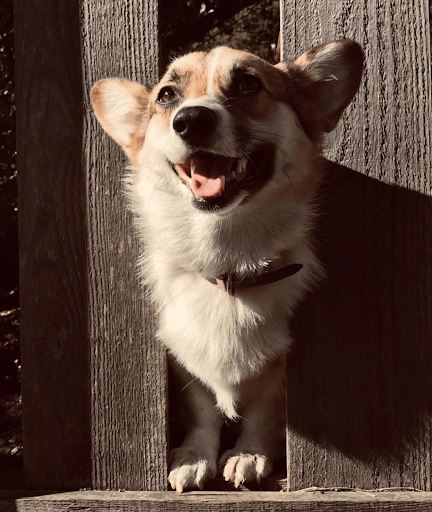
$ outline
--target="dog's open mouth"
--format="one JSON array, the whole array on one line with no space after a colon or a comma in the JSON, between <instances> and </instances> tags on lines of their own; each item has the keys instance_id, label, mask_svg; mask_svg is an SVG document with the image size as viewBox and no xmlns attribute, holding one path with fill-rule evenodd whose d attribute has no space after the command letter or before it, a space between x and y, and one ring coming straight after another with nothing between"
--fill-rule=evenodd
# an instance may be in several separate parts
<instances>
[{"instance_id":1,"label":"dog's open mouth","mask_svg":"<svg viewBox=\"0 0 432 512\"><path fill-rule=\"evenodd\" d=\"M193 205L199 209L209 211L217 211L230 205L241 192L246 192L248 196L262 187L272 174L274 166L274 149L270 146L264 146L248 155L237 158L232 158L205 152L198 152L191 155L184 162L172 165L174 169L182 181L189 187L193 194Z\"/></svg>"}]
</instances>

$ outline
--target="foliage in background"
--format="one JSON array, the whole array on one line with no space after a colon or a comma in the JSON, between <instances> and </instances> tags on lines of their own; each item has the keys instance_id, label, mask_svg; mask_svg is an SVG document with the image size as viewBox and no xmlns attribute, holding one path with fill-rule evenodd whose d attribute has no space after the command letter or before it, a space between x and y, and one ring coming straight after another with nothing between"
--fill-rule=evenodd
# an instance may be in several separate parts
<instances>
[{"instance_id":1,"label":"foliage in background","mask_svg":"<svg viewBox=\"0 0 432 512\"><path fill-rule=\"evenodd\" d=\"M169 0L160 0L160 9L162 60L161 66L163 71L172 59L180 55L193 51L207 50L219 45L225 45L250 51L271 62L275 60L275 50L278 38L280 21L279 16L279 0L210 0L206 1L198 0L188 0L184 2L173 2Z\"/></svg>"},{"instance_id":2,"label":"foliage in background","mask_svg":"<svg viewBox=\"0 0 432 512\"><path fill-rule=\"evenodd\" d=\"M3 0L0 4L0 135L0 245L0 265L2 277L2 285L0 291L0 306L7 308L18 307L17 291L18 287L18 257L17 193L16 145L15 134L15 116L14 65L13 44L14 40L13 25L13 0Z\"/></svg>"},{"instance_id":3,"label":"foliage in background","mask_svg":"<svg viewBox=\"0 0 432 512\"><path fill-rule=\"evenodd\" d=\"M15 117L14 62L13 0L3 0L0 4L0 249L0 269L1 274L0 299L0 466L7 468L6 481L20 483L22 458L20 375L18 269L17 173L16 162ZM0 488L4 479L0 472Z\"/></svg>"}]
</instances>

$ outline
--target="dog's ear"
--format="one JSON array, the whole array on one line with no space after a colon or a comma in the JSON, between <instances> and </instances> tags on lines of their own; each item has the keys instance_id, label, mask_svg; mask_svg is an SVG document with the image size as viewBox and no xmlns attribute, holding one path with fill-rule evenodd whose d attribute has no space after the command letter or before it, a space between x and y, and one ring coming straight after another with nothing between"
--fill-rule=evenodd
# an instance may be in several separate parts
<instances>
[{"instance_id":1,"label":"dog's ear","mask_svg":"<svg viewBox=\"0 0 432 512\"><path fill-rule=\"evenodd\" d=\"M339 40L310 49L304 53L287 66L283 63L276 66L285 70L297 85L296 89L300 96L298 108L298 113L301 119L306 124L317 124L322 132L329 132L335 128L343 111L351 101L358 89L361 79L363 67L363 53L360 46L356 42L349 40Z\"/></svg>"},{"instance_id":2,"label":"dog's ear","mask_svg":"<svg viewBox=\"0 0 432 512\"><path fill-rule=\"evenodd\" d=\"M136 142L137 135L142 133L144 126L144 120L146 115L149 95L150 91L145 87L139 83L118 79L105 79L97 82L93 87L91 93L91 97L95 115L105 131L129 154Z\"/></svg>"}]
</instances>

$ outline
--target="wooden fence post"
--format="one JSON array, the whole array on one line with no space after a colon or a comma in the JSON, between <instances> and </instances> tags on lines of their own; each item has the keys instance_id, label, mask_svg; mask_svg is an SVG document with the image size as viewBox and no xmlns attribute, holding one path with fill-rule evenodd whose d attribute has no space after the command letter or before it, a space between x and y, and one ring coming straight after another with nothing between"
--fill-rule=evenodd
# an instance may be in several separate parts
<instances>
[{"instance_id":1,"label":"wooden fence post","mask_svg":"<svg viewBox=\"0 0 432 512\"><path fill-rule=\"evenodd\" d=\"M25 464L27 486L43 488L78 488L163 490L166 485L166 376L164 352L154 340L153 308L143 300L135 266L137 243L122 192L123 156L97 125L89 104L89 91L94 81L109 76L126 77L148 83L158 81L158 4L156 0L115 1L85 0L78 2L66 0L16 0L16 32L17 102L21 267L22 340Z\"/></svg>"},{"instance_id":2,"label":"wooden fence post","mask_svg":"<svg viewBox=\"0 0 432 512\"><path fill-rule=\"evenodd\" d=\"M342 486L368 489L407 486L431 491L432 376L431 281L432 242L431 175L431 71L428 4L426 0L412 1L284 0L282 4L283 55L286 59L300 53L309 46L344 37L356 39L365 51L365 71L360 91L329 142L327 158L343 165L329 165L322 193L323 210L327 212L317 230L327 273L326 282L301 309L297 327L299 340L289 362L287 395L288 405L288 489Z\"/></svg>"}]
</instances>

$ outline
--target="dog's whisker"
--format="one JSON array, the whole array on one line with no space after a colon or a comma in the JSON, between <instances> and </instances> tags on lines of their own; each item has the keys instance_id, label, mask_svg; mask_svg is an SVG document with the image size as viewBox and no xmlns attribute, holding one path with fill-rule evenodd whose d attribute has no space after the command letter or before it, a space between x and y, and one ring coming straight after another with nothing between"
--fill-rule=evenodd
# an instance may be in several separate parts
<instances>
[{"instance_id":1,"label":"dog's whisker","mask_svg":"<svg viewBox=\"0 0 432 512\"><path fill-rule=\"evenodd\" d=\"M191 381L187 383L180 391L181 392L182 392L186 389L194 382L197 380L197 377L194 377L194 378L190 380Z\"/></svg>"},{"instance_id":2,"label":"dog's whisker","mask_svg":"<svg viewBox=\"0 0 432 512\"><path fill-rule=\"evenodd\" d=\"M266 143L271 143L281 151L288 156L290 156L289 155L286 150L281 147L279 143L272 141L267 138L262 136L260 137L256 135L255 135L249 140L254 141ZM293 147L294 147L294 145L293 141L287 139L283 139L288 143Z\"/></svg>"},{"instance_id":3,"label":"dog's whisker","mask_svg":"<svg viewBox=\"0 0 432 512\"><path fill-rule=\"evenodd\" d=\"M160 182L162 181L162 177L160 177L157 181L153 188L148 201L147 209L147 213L148 213L153 196Z\"/></svg>"},{"instance_id":4,"label":"dog's whisker","mask_svg":"<svg viewBox=\"0 0 432 512\"><path fill-rule=\"evenodd\" d=\"M240 152L251 164L252 165L255 167L255 163L252 159L250 155L246 152L243 150L241 149L239 150Z\"/></svg>"},{"instance_id":5,"label":"dog's whisker","mask_svg":"<svg viewBox=\"0 0 432 512\"><path fill-rule=\"evenodd\" d=\"M298 202L297 194L292 180L290 176L288 171L286 170L285 165L282 169L283 172L286 176L290 182L294 195L296 204L300 204Z\"/></svg>"},{"instance_id":6,"label":"dog's whisker","mask_svg":"<svg viewBox=\"0 0 432 512\"><path fill-rule=\"evenodd\" d=\"M296 140L287 136L282 134L261 129L259 130L255 129L251 129L250 132L252 134L262 134L269 135L280 138L288 142L296 142Z\"/></svg>"},{"instance_id":7,"label":"dog's whisker","mask_svg":"<svg viewBox=\"0 0 432 512\"><path fill-rule=\"evenodd\" d=\"M228 97L224 99L221 103L221 105L225 106L229 101L232 101L236 99L233 97Z\"/></svg>"}]
</instances>

